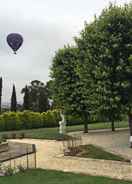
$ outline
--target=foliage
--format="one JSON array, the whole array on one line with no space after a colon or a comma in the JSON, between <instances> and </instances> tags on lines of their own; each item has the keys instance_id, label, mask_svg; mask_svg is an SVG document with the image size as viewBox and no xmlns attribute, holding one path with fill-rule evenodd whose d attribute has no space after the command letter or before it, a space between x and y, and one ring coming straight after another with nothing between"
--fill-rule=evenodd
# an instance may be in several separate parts
<instances>
[{"instance_id":1,"label":"foliage","mask_svg":"<svg viewBox=\"0 0 132 184\"><path fill-rule=\"evenodd\" d=\"M29 109L36 112L44 112L48 110L49 109L49 105L48 94L47 89L43 82L37 81L39 80L35 80L31 82L31 84L22 89L22 93L24 94L24 100L23 107L25 110ZM28 106L28 108L26 107L27 106ZM25 105L26 104L26 106Z\"/></svg>"},{"instance_id":2,"label":"foliage","mask_svg":"<svg viewBox=\"0 0 132 184\"><path fill-rule=\"evenodd\" d=\"M121 118L122 113L128 112L131 106L132 102L132 71L131 56L132 40L131 36L132 22L132 5L126 5L122 7L115 5L111 4L108 8L104 9L101 15L97 18L95 17L94 21L90 24L85 23L85 29L81 32L80 37L75 39L77 45L79 50L80 55L80 59L81 65L78 66L78 72L82 81L86 84L84 89L87 94L89 93L89 87L93 89L92 93L95 99L94 102L96 105L97 112L95 113L101 114L102 117L106 117L108 121L112 121L112 130L114 130L114 121L122 119ZM92 86L89 85L89 81L92 82Z\"/></svg>"},{"instance_id":3,"label":"foliage","mask_svg":"<svg viewBox=\"0 0 132 184\"><path fill-rule=\"evenodd\" d=\"M51 128L53 127L48 128L44 127L45 128L33 129L20 130L12 131L8 131L0 132L0 139L5 140L11 138L12 140L12 133L16 133L16 137L19 138L24 138L41 139L58 140L62 139L61 138L58 127ZM106 129L110 130L110 123L106 122L105 123L99 122L97 123L90 123L89 126L89 130L93 130ZM67 132L76 132L83 131L83 125L76 125L72 126L67 126ZM128 123L125 121L121 122L115 122L115 127L118 128L128 128ZM58 125L59 124L55 125L58 126Z\"/></svg>"},{"instance_id":4,"label":"foliage","mask_svg":"<svg viewBox=\"0 0 132 184\"><path fill-rule=\"evenodd\" d=\"M0 166L0 172L2 175L3 176L7 176L5 177L10 176L12 176L17 173L19 172L23 173L27 170L23 167L21 166L23 165L19 165L15 167L16 166L12 167L10 166L12 165L8 165L2 166L2 163Z\"/></svg>"},{"instance_id":5,"label":"foliage","mask_svg":"<svg viewBox=\"0 0 132 184\"><path fill-rule=\"evenodd\" d=\"M25 110L29 110L30 108L30 97L29 90L27 86L25 86L25 92L24 90L25 94L24 92L23 103L23 109Z\"/></svg>"},{"instance_id":6,"label":"foliage","mask_svg":"<svg viewBox=\"0 0 132 184\"><path fill-rule=\"evenodd\" d=\"M83 84L80 80L80 78L77 71L78 57L78 49L74 47L67 46L62 49L58 50L53 60L52 66L51 69L51 75L53 82L54 93L53 97L55 104L57 104L59 108L64 109L65 114L79 114L84 119L85 127L85 132L87 132L87 125L90 106L89 101L87 100L83 90Z\"/></svg>"},{"instance_id":7,"label":"foliage","mask_svg":"<svg viewBox=\"0 0 132 184\"><path fill-rule=\"evenodd\" d=\"M47 127L54 127L58 126L60 119L60 115L58 110L52 110L54 111L49 111L41 113L29 111L17 112L7 112L0 115L0 131L18 130L25 129L29 129Z\"/></svg>"},{"instance_id":8,"label":"foliage","mask_svg":"<svg viewBox=\"0 0 132 184\"><path fill-rule=\"evenodd\" d=\"M80 36L75 38L75 47L68 46L58 50L58 51L53 59L51 70L51 75L54 85L53 84L54 92L54 99L61 108L64 108L65 111L71 111L75 113L80 115L85 121L89 119L94 116L96 117L100 116L108 121L111 121L112 125L112 129L114 132L114 122L121 119L125 113L129 114L129 119L131 131L132 136L132 69L132 56L131 52L132 46L132 39L131 35L132 31L132 4L122 6L118 6L114 4L110 4L108 8L104 9L99 17L95 17L94 21L90 24L86 23L84 28L80 34Z\"/></svg>"},{"instance_id":9,"label":"foliage","mask_svg":"<svg viewBox=\"0 0 132 184\"><path fill-rule=\"evenodd\" d=\"M5 122L3 116L4 115L0 115L0 131L4 131L5 129Z\"/></svg>"},{"instance_id":10,"label":"foliage","mask_svg":"<svg viewBox=\"0 0 132 184\"><path fill-rule=\"evenodd\" d=\"M22 125L21 127L21 122L19 118L18 113L14 112L6 112L5 114L4 112L2 116L4 121L3 120L4 124L3 128L4 126L4 130L17 130L21 129Z\"/></svg>"},{"instance_id":11,"label":"foliage","mask_svg":"<svg viewBox=\"0 0 132 184\"><path fill-rule=\"evenodd\" d=\"M11 111L12 111L16 112L17 108L17 103L16 92L15 85L13 85L13 89L11 99Z\"/></svg>"},{"instance_id":12,"label":"foliage","mask_svg":"<svg viewBox=\"0 0 132 184\"><path fill-rule=\"evenodd\" d=\"M11 176L15 174L16 173L15 169L10 167L11 166L5 166L3 170L4 174L4 176Z\"/></svg>"},{"instance_id":13,"label":"foliage","mask_svg":"<svg viewBox=\"0 0 132 184\"><path fill-rule=\"evenodd\" d=\"M53 98L54 90L53 84L54 86L54 84L52 80L50 80L46 83L46 87L48 94L48 96L51 100Z\"/></svg>"},{"instance_id":14,"label":"foliage","mask_svg":"<svg viewBox=\"0 0 132 184\"><path fill-rule=\"evenodd\" d=\"M43 125L45 127L55 127L59 125L58 122L61 120L59 112L56 110L52 110L54 111L49 111L42 113Z\"/></svg>"}]
</instances>

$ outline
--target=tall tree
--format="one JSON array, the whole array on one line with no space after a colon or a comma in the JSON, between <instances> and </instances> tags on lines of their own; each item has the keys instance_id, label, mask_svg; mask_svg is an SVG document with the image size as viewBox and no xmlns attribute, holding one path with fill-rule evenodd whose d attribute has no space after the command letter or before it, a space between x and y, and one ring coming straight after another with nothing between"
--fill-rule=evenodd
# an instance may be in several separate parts
<instances>
[{"instance_id":1,"label":"tall tree","mask_svg":"<svg viewBox=\"0 0 132 184\"><path fill-rule=\"evenodd\" d=\"M23 109L25 110L29 110L30 108L30 95L29 90L27 84L25 87L25 91L23 99Z\"/></svg>"},{"instance_id":2,"label":"tall tree","mask_svg":"<svg viewBox=\"0 0 132 184\"><path fill-rule=\"evenodd\" d=\"M54 93L54 84L53 80L49 80L46 84L46 87L45 85L47 92L47 93L49 100L50 109L52 109L56 108L56 105L53 99Z\"/></svg>"},{"instance_id":3,"label":"tall tree","mask_svg":"<svg viewBox=\"0 0 132 184\"><path fill-rule=\"evenodd\" d=\"M43 86L40 90L40 91L38 99L38 104L39 102L38 107L38 111L41 112L45 112L50 108L49 104L48 93L45 87L44 89Z\"/></svg>"},{"instance_id":4,"label":"tall tree","mask_svg":"<svg viewBox=\"0 0 132 184\"><path fill-rule=\"evenodd\" d=\"M12 111L16 112L17 110L17 101L16 92L15 85L13 85L13 87L11 99L11 111Z\"/></svg>"},{"instance_id":5,"label":"tall tree","mask_svg":"<svg viewBox=\"0 0 132 184\"><path fill-rule=\"evenodd\" d=\"M105 116L108 120L112 122L112 130L114 130L114 121L119 120L122 114L127 113L128 115L130 129L131 141L132 139L132 59L131 55L132 43L132 39L131 35L132 31L132 5L131 4L121 7L114 5L110 5L108 9L103 10L102 14L97 18L96 17L92 24L86 24L84 29L81 34L80 38L77 38L76 41L80 52L83 56L83 60L87 66L91 68L92 78L96 87L94 93L96 93L98 98L98 104L99 104L98 108L99 112ZM89 75L89 72L85 72L81 74L83 79L85 79L87 84L87 75ZM91 54L91 60L87 59L87 54ZM85 67L85 71L87 71L88 67Z\"/></svg>"},{"instance_id":6,"label":"tall tree","mask_svg":"<svg viewBox=\"0 0 132 184\"><path fill-rule=\"evenodd\" d=\"M78 64L78 49L73 47L67 46L66 48L66 46L62 49L58 50L58 51L53 59L51 71L51 75L54 85L53 84L54 90L54 95L53 93L54 102L67 113L77 114L81 116L84 122L84 132L87 133L88 131L88 126L90 111L91 106L90 105L90 100L87 99L89 98L85 96L85 92L83 89L83 84L80 80L78 73L77 62Z\"/></svg>"},{"instance_id":7,"label":"tall tree","mask_svg":"<svg viewBox=\"0 0 132 184\"><path fill-rule=\"evenodd\" d=\"M27 102L29 107L27 107L31 110L38 112L44 112L48 110L49 109L49 105L48 94L46 87L43 82L36 80L35 80L31 82L32 83L21 90L23 91L21 91L24 95L25 98L25 94L26 95L26 100L26 102L28 97L28 102ZM28 94L27 95L26 94L27 93L27 89L28 90Z\"/></svg>"},{"instance_id":8,"label":"tall tree","mask_svg":"<svg viewBox=\"0 0 132 184\"><path fill-rule=\"evenodd\" d=\"M0 112L1 114L1 109L2 97L2 77L0 77Z\"/></svg>"}]
</instances>

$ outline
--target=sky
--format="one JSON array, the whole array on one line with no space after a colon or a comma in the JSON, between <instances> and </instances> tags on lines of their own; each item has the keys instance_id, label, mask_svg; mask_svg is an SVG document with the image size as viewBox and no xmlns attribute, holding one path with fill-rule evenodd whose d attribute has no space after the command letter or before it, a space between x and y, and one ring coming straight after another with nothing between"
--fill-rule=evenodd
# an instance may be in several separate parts
<instances>
[{"instance_id":1,"label":"sky","mask_svg":"<svg viewBox=\"0 0 132 184\"><path fill-rule=\"evenodd\" d=\"M79 35L80 31L82 30L84 25L84 21L88 22L92 21L95 14L98 15L101 13L102 9L108 6L110 1L108 0L42 0L0 0L0 54L0 74L3 78L3 94L2 99L3 103L10 102L11 95L12 91L12 85L15 84L16 85L17 97L18 102L22 102L23 97L21 93L21 89L27 84L36 79L42 81L46 83L50 78L50 68L55 52L60 48L67 44L73 44L73 37ZM6 38L9 33L19 33L23 36L24 40L22 47L19 50L15 56L12 51L8 45L7 46ZM115 2L118 4L122 4L132 2L129 0L115 0L110 2Z\"/></svg>"}]
</instances>

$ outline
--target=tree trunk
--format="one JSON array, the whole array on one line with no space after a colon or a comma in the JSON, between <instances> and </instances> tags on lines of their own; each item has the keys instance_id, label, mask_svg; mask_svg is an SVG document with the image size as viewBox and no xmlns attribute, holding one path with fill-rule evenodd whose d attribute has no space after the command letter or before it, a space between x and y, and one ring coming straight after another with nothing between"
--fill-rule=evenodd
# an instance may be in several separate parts
<instances>
[{"instance_id":1,"label":"tree trunk","mask_svg":"<svg viewBox=\"0 0 132 184\"><path fill-rule=\"evenodd\" d=\"M111 124L112 131L115 131L114 121L112 121Z\"/></svg>"},{"instance_id":2,"label":"tree trunk","mask_svg":"<svg viewBox=\"0 0 132 184\"><path fill-rule=\"evenodd\" d=\"M84 125L84 133L88 133L88 124L87 120L85 120Z\"/></svg>"},{"instance_id":3,"label":"tree trunk","mask_svg":"<svg viewBox=\"0 0 132 184\"><path fill-rule=\"evenodd\" d=\"M129 113L128 116L129 125L130 135L130 148L132 148L132 113Z\"/></svg>"},{"instance_id":4,"label":"tree trunk","mask_svg":"<svg viewBox=\"0 0 132 184\"><path fill-rule=\"evenodd\" d=\"M88 133L88 124L89 118L87 112L84 112L83 116L84 118L84 133Z\"/></svg>"}]
</instances>

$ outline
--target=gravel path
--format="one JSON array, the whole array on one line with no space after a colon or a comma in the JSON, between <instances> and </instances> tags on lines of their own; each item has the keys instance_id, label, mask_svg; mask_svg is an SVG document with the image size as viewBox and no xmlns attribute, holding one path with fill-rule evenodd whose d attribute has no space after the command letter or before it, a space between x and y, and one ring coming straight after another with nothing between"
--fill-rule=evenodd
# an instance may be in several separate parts
<instances>
[{"instance_id":1,"label":"gravel path","mask_svg":"<svg viewBox=\"0 0 132 184\"><path fill-rule=\"evenodd\" d=\"M15 141L21 142L25 143L36 144L37 150L37 167L39 168L48 169L63 170L61 171L80 173L88 174L93 175L99 175L106 176L114 178L132 180L132 165L129 163L125 163L114 161L109 161L90 159L81 158L69 157L65 157L64 158L62 149L63 147L61 142L51 140L44 140L28 139L25 139L21 140L12 140ZM78 133L79 135L81 134L84 142L84 144L95 144L103 147L110 151L118 153L122 155L124 155L129 158L132 158L132 151L128 146L128 140L129 134L127 130L123 130L125 131L118 131L114 133L108 132L100 132L96 133L92 132L86 135L82 134L82 133Z\"/></svg>"}]
</instances>

